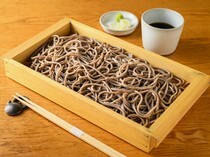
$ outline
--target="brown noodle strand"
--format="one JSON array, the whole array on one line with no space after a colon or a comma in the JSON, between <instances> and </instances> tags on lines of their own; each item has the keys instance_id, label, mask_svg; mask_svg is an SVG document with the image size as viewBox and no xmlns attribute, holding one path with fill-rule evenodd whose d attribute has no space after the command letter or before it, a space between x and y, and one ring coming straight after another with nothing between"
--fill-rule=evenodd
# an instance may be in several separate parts
<instances>
[{"instance_id":1,"label":"brown noodle strand","mask_svg":"<svg viewBox=\"0 0 210 157\"><path fill-rule=\"evenodd\" d=\"M30 67L35 70L50 78L75 91L84 95L122 115L144 126L148 127L153 124L156 120L180 94L184 90L187 85L186 81L175 76L170 71L155 67L154 67L144 59L137 58L123 49L83 36L77 34L73 34L69 36L61 36L53 35L48 42L34 52L34 54L31 58L31 62Z\"/></svg>"}]
</instances>

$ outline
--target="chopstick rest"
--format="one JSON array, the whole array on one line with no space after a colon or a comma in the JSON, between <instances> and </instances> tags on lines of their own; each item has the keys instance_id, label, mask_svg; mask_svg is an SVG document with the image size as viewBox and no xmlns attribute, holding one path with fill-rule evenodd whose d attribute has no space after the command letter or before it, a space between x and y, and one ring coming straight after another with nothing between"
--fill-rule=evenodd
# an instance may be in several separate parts
<instances>
[{"instance_id":1,"label":"chopstick rest","mask_svg":"<svg viewBox=\"0 0 210 157\"><path fill-rule=\"evenodd\" d=\"M124 155L110 147L103 143L91 136L86 133L78 128L74 126L62 119L48 111L30 100L21 95L17 93L16 94L12 96L23 104L27 106L36 112L44 117L62 128L70 133L75 136L96 148L102 152L110 156L115 157L125 157L125 155Z\"/></svg>"},{"instance_id":2,"label":"chopstick rest","mask_svg":"<svg viewBox=\"0 0 210 157\"><path fill-rule=\"evenodd\" d=\"M6 114L10 116L15 116L19 114L24 110L29 107L25 106L27 105L22 105L16 98L13 100L8 102L6 105L4 109Z\"/></svg>"}]
</instances>

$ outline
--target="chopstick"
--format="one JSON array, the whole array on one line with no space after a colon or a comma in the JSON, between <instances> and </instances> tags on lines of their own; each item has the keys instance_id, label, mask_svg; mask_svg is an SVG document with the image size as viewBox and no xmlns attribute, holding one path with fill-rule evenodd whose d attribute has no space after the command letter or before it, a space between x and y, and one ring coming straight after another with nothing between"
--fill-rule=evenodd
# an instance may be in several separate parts
<instances>
[{"instance_id":1,"label":"chopstick","mask_svg":"<svg viewBox=\"0 0 210 157\"><path fill-rule=\"evenodd\" d=\"M62 119L48 111L40 106L33 102L21 95L17 93L15 93L17 94L12 96L15 98L23 104L27 106L36 112L44 117L57 125L75 136L80 139L91 145L99 150L104 153L110 156L115 157L125 157L125 155L124 155L110 147L103 143L91 136L86 133L78 128L74 126Z\"/></svg>"}]
</instances>

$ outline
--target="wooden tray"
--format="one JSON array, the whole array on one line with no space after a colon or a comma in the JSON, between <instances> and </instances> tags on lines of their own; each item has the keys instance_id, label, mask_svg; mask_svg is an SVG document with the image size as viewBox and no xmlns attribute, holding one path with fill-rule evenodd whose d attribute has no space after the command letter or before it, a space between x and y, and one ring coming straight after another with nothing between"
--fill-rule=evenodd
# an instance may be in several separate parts
<instances>
[{"instance_id":1,"label":"wooden tray","mask_svg":"<svg viewBox=\"0 0 210 157\"><path fill-rule=\"evenodd\" d=\"M195 102L198 99L208 86L210 80L209 76L205 74L173 61L143 49L120 39L107 34L70 19L66 18L56 23L44 31L38 34L7 53L4 58L6 75L21 84L38 93L60 105L91 122L115 135L133 145L147 152L158 146ZM66 35L75 31L82 35L84 35L110 44L114 46L121 47L137 56L150 62L151 64L160 68L166 68L179 77L184 79L190 83L188 87L182 93L155 122L154 124L147 128L115 112L72 90L29 68L23 64L37 48L43 44L52 34L62 35Z\"/></svg>"}]
</instances>

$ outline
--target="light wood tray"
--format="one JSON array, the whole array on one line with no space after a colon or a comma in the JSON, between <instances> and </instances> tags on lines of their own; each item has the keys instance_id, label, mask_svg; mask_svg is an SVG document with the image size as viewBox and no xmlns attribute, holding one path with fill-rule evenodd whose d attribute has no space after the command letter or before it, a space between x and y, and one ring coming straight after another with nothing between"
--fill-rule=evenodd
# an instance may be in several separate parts
<instances>
[{"instance_id":1,"label":"light wood tray","mask_svg":"<svg viewBox=\"0 0 210 157\"><path fill-rule=\"evenodd\" d=\"M65 18L23 43L6 54L4 58L6 75L21 84L38 93L91 122L115 135L133 145L147 152L158 146L195 102L198 99L208 86L210 80L209 76L205 74L173 61L146 50L122 40L87 26L71 19ZM191 84L187 87L181 94L155 122L153 125L147 128L115 112L72 90L31 69L23 64L39 46L46 42L49 37L54 34L61 35L66 35L75 31L82 35L84 35L110 44L114 46L121 47L127 50L128 52L148 61L153 65L157 67L167 69L179 77L184 79Z\"/></svg>"}]
</instances>

